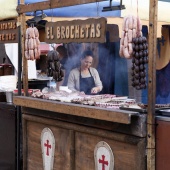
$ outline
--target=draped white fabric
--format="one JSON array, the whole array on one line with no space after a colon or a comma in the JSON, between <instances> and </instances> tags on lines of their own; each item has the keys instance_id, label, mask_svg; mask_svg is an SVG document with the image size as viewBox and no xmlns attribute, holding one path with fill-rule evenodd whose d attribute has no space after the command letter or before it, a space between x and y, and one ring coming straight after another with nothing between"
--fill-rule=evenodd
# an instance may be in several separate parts
<instances>
[{"instance_id":1,"label":"draped white fabric","mask_svg":"<svg viewBox=\"0 0 170 170\"><path fill-rule=\"evenodd\" d=\"M13 65L15 69L15 75L19 74L18 73L18 43L8 43L10 44L5 44L5 50L8 57Z\"/></svg>"},{"instance_id":2,"label":"draped white fabric","mask_svg":"<svg viewBox=\"0 0 170 170\"><path fill-rule=\"evenodd\" d=\"M16 10L18 4L18 0L0 0L0 12L1 12L0 16L0 20L6 19L15 18L19 15L18 14Z\"/></svg>"}]
</instances>

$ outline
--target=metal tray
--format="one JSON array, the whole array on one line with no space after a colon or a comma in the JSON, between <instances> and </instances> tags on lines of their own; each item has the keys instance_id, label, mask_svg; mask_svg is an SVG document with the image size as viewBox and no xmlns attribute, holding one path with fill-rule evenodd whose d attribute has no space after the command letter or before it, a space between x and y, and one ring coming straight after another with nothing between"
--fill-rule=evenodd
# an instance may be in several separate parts
<instances>
[{"instance_id":1,"label":"metal tray","mask_svg":"<svg viewBox=\"0 0 170 170\"><path fill-rule=\"evenodd\" d=\"M147 112L147 108L145 109L131 108L125 107L121 107L118 109L122 110L135 111L135 112L146 113ZM169 110L169 117L170 115L170 107L162 107L160 108L155 108L155 110L158 114L159 113L163 115L163 114L166 115L164 114L168 115L167 111L164 110Z\"/></svg>"},{"instance_id":2,"label":"metal tray","mask_svg":"<svg viewBox=\"0 0 170 170\"><path fill-rule=\"evenodd\" d=\"M133 108L123 107L119 107L120 110L125 110L137 112L144 113L148 112L147 111L147 109L143 109Z\"/></svg>"},{"instance_id":3,"label":"metal tray","mask_svg":"<svg viewBox=\"0 0 170 170\"><path fill-rule=\"evenodd\" d=\"M170 108L166 108L165 110L165 108L163 109L161 108L158 113L164 116L170 116Z\"/></svg>"}]
</instances>

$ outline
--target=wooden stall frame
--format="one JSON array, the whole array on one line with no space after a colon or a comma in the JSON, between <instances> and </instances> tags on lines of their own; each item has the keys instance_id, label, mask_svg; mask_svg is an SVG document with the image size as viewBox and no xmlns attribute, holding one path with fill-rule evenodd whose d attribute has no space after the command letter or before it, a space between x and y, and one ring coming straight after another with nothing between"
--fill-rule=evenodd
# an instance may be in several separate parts
<instances>
[{"instance_id":1,"label":"wooden stall frame","mask_svg":"<svg viewBox=\"0 0 170 170\"><path fill-rule=\"evenodd\" d=\"M155 67L156 63L156 42L157 20L158 0L150 0L149 17L149 58L148 69L149 67L148 76L148 106L147 127L147 169L150 170L154 170L155 168L155 115L154 117L155 111L155 100L156 84L155 86L156 78L156 71ZM21 24L22 42L23 45L24 41L24 33L25 29L24 14L22 13L41 10L61 7L82 4L96 2L103 1L105 0L85 0L87 1L79 0L67 1L59 3L58 2L60 1L56 0L51 0L47 2L42 2L25 5L24 4L24 0L21 0L21 1L20 5L16 8L22 20ZM27 60L23 57L23 77L24 91L27 92L28 86ZM24 47L22 44L22 54L24 54Z\"/></svg>"},{"instance_id":2,"label":"wooden stall frame","mask_svg":"<svg viewBox=\"0 0 170 170\"><path fill-rule=\"evenodd\" d=\"M74 153L78 154L76 150L75 145L76 137L78 133L81 133L85 135L90 135L98 137L100 137L103 139L111 140L116 141L121 143L126 141L126 144L129 144L134 146L138 148L136 156L137 160L136 167L141 167L138 169L144 169L145 165L146 167L146 162L143 158L145 155L145 151L144 149L146 145L146 138L143 138L135 137L131 135L118 133L101 129L100 130L90 126L87 127L80 124L74 124L70 122L53 119L45 117L40 117L37 115L30 114L29 110L26 109L28 108L24 108L23 119L24 127L23 132L27 137L29 134L29 128L28 126L33 123L44 124L49 127L52 126L56 128L66 129L69 131L68 135L70 138L69 145L70 147L69 152L71 156L72 154L70 161L70 170L74 170L76 169L76 165ZM30 163L25 160L28 160L27 156L32 152L27 151L27 146L29 146L29 142L28 139L24 139L24 146L23 144L24 152L24 168L22 169L27 169ZM121 169L121 164L119 164L119 168L117 169ZM41 109L41 113L44 112ZM87 142L83 142L81 143L85 143Z\"/></svg>"},{"instance_id":3,"label":"wooden stall frame","mask_svg":"<svg viewBox=\"0 0 170 170\"><path fill-rule=\"evenodd\" d=\"M148 41L149 47L149 53L148 72L148 97L147 124L147 170L153 170L156 168L155 165L155 141L155 108L156 80L156 62L157 40L157 24L158 4L158 0L150 0L149 15L149 43Z\"/></svg>"}]
</instances>

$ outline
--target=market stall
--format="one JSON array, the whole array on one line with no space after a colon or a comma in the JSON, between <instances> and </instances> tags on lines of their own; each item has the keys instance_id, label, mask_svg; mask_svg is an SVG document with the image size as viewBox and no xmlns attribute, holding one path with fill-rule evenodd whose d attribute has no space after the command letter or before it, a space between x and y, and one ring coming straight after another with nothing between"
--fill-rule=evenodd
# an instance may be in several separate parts
<instances>
[{"instance_id":1,"label":"market stall","mask_svg":"<svg viewBox=\"0 0 170 170\"><path fill-rule=\"evenodd\" d=\"M157 32L156 27L157 17L157 1L152 0L150 1L149 38L149 56L148 95L148 103L146 108L123 110L113 108L99 107L93 103L92 105L79 103L80 99L75 103L68 101L69 95L64 98L51 99L43 94L38 93L38 98L36 98L25 96L14 96L14 104L22 107L23 125L23 141L24 169L34 169L36 165L40 169L83 169L122 169L155 169L155 92L155 67L156 45L156 36ZM47 9L49 6L49 2L51 8L79 4L75 1L68 3L57 3L54 1L43 2L35 4L23 5L25 4L19 5L18 10L21 16L25 12ZM54 41L53 38L54 35L52 29L55 24L49 23L47 31L47 38L49 42ZM24 70L24 83L25 92L27 92L28 85L27 74L27 69ZM90 40L96 42L100 42L99 39L94 39L94 41L92 36ZM97 97L101 99L99 100L108 98L102 95ZM24 59L24 66L28 65L26 59ZM121 96L112 96L112 100ZM22 28L22 35L24 35L24 25ZM86 38L84 42L91 41ZM109 107L116 106L111 104L110 103ZM82 37L80 42L83 42L83 35ZM81 20L77 22L81 25ZM88 4L93 1L87 1ZM103 23L100 27L104 27ZM59 43L63 42L59 39ZM22 48L23 54L24 52L24 48ZM97 22L93 20L92 23ZM97 103L95 98L95 104ZM100 40L103 41L102 37Z\"/></svg>"}]
</instances>

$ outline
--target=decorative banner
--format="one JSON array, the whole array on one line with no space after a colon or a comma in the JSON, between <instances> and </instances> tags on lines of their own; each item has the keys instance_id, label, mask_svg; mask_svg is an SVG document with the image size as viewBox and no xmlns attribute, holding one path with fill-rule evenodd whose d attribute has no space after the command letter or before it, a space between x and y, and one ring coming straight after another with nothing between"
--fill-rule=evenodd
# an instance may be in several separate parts
<instances>
[{"instance_id":1,"label":"decorative banner","mask_svg":"<svg viewBox=\"0 0 170 170\"><path fill-rule=\"evenodd\" d=\"M102 141L100 141L95 147L94 153L95 165L95 170L114 170L114 156L112 151L110 147L106 142Z\"/></svg>"},{"instance_id":2,"label":"decorative banner","mask_svg":"<svg viewBox=\"0 0 170 170\"><path fill-rule=\"evenodd\" d=\"M49 128L45 128L42 130L41 137L41 144L42 152L43 164L44 170L53 170L54 159L55 147L55 140L54 136L52 132Z\"/></svg>"}]
</instances>

